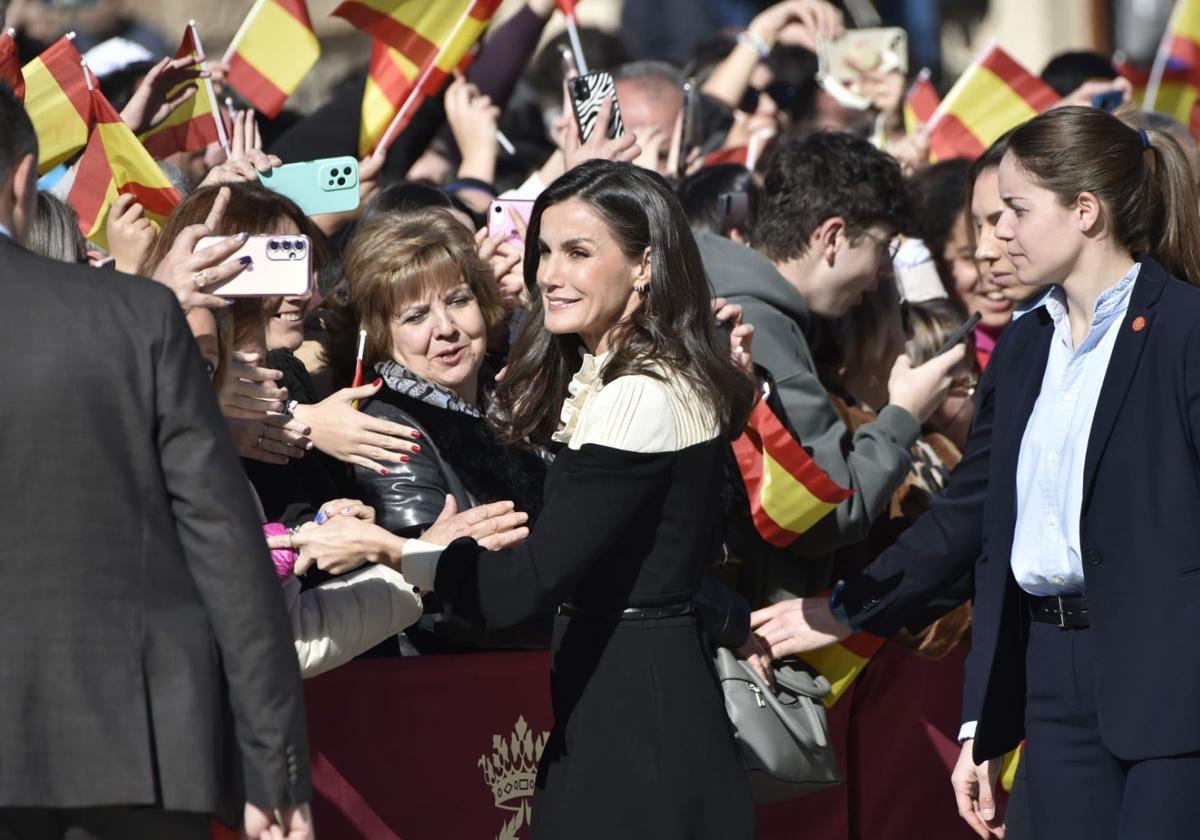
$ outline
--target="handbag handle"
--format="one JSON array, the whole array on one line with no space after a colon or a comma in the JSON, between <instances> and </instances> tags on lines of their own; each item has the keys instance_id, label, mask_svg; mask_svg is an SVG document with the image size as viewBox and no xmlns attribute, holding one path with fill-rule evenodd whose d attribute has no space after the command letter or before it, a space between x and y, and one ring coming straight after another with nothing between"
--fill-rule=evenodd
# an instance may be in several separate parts
<instances>
[{"instance_id":1,"label":"handbag handle","mask_svg":"<svg viewBox=\"0 0 1200 840\"><path fill-rule=\"evenodd\" d=\"M778 699L775 690L764 682L754 669L744 660L736 659L741 668L759 688L764 700L795 739L804 744L811 738L819 748L828 746L824 724L816 715L815 704L820 698L813 698L810 690L798 686L785 678L780 680L780 674L776 671L776 681L793 692L813 699L814 703L804 704L804 711L809 723L809 731L805 731L792 720L793 710L784 708ZM827 688L824 694L829 694Z\"/></svg>"}]
</instances>

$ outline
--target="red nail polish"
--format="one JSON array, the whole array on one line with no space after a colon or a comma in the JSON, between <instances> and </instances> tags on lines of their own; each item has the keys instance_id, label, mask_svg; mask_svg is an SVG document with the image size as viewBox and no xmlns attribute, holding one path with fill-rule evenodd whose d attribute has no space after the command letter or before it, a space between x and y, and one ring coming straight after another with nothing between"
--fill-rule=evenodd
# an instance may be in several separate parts
<instances>
[{"instance_id":1,"label":"red nail polish","mask_svg":"<svg viewBox=\"0 0 1200 840\"><path fill-rule=\"evenodd\" d=\"M414 444L412 447L412 453L416 454L421 452L421 449L419 445Z\"/></svg>"},{"instance_id":2,"label":"red nail polish","mask_svg":"<svg viewBox=\"0 0 1200 840\"><path fill-rule=\"evenodd\" d=\"M372 385L375 387L381 386L382 382L382 377L378 377L373 381Z\"/></svg>"},{"instance_id":3,"label":"red nail polish","mask_svg":"<svg viewBox=\"0 0 1200 840\"><path fill-rule=\"evenodd\" d=\"M380 472L381 476L385 476L385 477L389 475L389 471L385 468L381 468Z\"/></svg>"},{"instance_id":4,"label":"red nail polish","mask_svg":"<svg viewBox=\"0 0 1200 840\"><path fill-rule=\"evenodd\" d=\"M416 430L411 431L411 437L414 439L418 439L422 437L421 431Z\"/></svg>"},{"instance_id":5,"label":"red nail polish","mask_svg":"<svg viewBox=\"0 0 1200 840\"><path fill-rule=\"evenodd\" d=\"M402 463L406 463L409 461L409 457L406 455L402 455L398 458Z\"/></svg>"}]
</instances>

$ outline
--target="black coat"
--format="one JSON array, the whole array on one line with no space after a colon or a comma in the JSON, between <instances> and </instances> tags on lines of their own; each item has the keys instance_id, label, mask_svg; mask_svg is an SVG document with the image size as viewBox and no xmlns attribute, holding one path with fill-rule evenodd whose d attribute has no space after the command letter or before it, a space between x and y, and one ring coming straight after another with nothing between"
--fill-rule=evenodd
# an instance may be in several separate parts
<instances>
[{"instance_id":1,"label":"black coat","mask_svg":"<svg viewBox=\"0 0 1200 840\"><path fill-rule=\"evenodd\" d=\"M172 293L157 283L44 259L0 236L0 287L4 292L5 327L0 332L0 463L0 597L0 806L70 807L139 804L214 814L239 823L245 799L270 808L311 799L300 675L281 596L250 492L188 326Z\"/></svg>"}]
</instances>

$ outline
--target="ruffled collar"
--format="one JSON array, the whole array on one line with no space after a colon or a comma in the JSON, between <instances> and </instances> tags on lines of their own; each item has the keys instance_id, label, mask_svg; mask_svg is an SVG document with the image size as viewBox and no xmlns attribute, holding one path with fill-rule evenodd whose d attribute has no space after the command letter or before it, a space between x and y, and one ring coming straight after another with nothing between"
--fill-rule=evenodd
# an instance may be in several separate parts
<instances>
[{"instance_id":1,"label":"ruffled collar","mask_svg":"<svg viewBox=\"0 0 1200 840\"><path fill-rule=\"evenodd\" d=\"M581 349L582 364L568 385L569 395L561 406L559 429L552 435L552 440L561 443L569 443L576 429L585 406L591 396L603 387L600 376L604 365L610 354L609 352L594 356Z\"/></svg>"}]
</instances>

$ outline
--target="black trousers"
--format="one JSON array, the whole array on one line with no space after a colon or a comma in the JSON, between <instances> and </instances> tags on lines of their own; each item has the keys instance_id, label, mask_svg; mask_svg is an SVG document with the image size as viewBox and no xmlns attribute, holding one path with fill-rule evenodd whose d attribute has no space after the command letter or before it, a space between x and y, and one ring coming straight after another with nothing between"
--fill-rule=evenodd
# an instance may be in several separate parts
<instances>
[{"instance_id":1,"label":"black trousers","mask_svg":"<svg viewBox=\"0 0 1200 840\"><path fill-rule=\"evenodd\" d=\"M165 810L148 807L110 806L105 807L70 809L24 808L0 808L0 840L208 840L210 817L206 814Z\"/></svg>"},{"instance_id":2,"label":"black trousers","mask_svg":"<svg viewBox=\"0 0 1200 840\"><path fill-rule=\"evenodd\" d=\"M1108 751L1099 736L1093 639L1089 629L1062 630L1051 624L1032 622L1027 655L1026 754L1030 813L1034 840L1175 840L1200 833L1200 752L1125 762Z\"/></svg>"}]
</instances>

